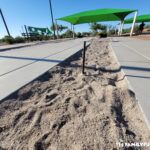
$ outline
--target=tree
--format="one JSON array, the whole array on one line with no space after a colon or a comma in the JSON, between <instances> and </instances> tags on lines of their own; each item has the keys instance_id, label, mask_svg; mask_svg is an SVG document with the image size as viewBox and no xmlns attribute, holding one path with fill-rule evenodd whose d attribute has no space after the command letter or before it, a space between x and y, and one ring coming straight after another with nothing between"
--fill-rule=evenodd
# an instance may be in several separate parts
<instances>
[{"instance_id":1,"label":"tree","mask_svg":"<svg viewBox=\"0 0 150 150\"><path fill-rule=\"evenodd\" d=\"M98 29L100 29L100 24L98 24L95 22L90 24L91 27L90 27L93 32L96 33L98 32Z\"/></svg>"},{"instance_id":2,"label":"tree","mask_svg":"<svg viewBox=\"0 0 150 150\"><path fill-rule=\"evenodd\" d=\"M108 36L113 35L111 34L115 34L115 27L111 25L108 25Z\"/></svg>"},{"instance_id":3,"label":"tree","mask_svg":"<svg viewBox=\"0 0 150 150\"><path fill-rule=\"evenodd\" d=\"M93 23L92 24L91 22L90 27L94 34L98 34L96 33L100 30L103 32L107 32L107 26L106 25L102 25L95 22Z\"/></svg>"},{"instance_id":4,"label":"tree","mask_svg":"<svg viewBox=\"0 0 150 150\"><path fill-rule=\"evenodd\" d=\"M61 25L57 24L57 29L60 33L61 32L64 30L68 29L68 27L66 26ZM54 30L53 27L53 26L51 26L51 30ZM55 29L56 31L56 23L54 26Z\"/></svg>"},{"instance_id":5,"label":"tree","mask_svg":"<svg viewBox=\"0 0 150 150\"><path fill-rule=\"evenodd\" d=\"M82 36L85 37L90 36L91 32L82 32Z\"/></svg>"}]
</instances>

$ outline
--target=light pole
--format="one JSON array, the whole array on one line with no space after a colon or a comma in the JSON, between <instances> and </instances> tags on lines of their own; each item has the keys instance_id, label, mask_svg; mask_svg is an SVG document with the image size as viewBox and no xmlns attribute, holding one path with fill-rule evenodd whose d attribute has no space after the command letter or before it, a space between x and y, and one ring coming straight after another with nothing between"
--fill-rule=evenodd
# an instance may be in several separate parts
<instances>
[{"instance_id":1,"label":"light pole","mask_svg":"<svg viewBox=\"0 0 150 150\"><path fill-rule=\"evenodd\" d=\"M8 36L11 36L8 28L4 17L1 9L0 8L0 13L2 17L4 24L8 34Z\"/></svg>"},{"instance_id":2,"label":"light pole","mask_svg":"<svg viewBox=\"0 0 150 150\"><path fill-rule=\"evenodd\" d=\"M53 18L53 14L52 9L51 0L49 0L50 8L51 15L53 28L54 34L54 39L56 39L55 30L55 28Z\"/></svg>"}]
</instances>

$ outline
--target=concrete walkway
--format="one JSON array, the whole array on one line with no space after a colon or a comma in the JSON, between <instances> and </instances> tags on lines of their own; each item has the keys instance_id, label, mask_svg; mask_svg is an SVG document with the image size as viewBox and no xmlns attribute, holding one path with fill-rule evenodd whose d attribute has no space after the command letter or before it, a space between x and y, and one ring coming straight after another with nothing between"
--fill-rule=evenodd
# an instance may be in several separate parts
<instances>
[{"instance_id":1,"label":"concrete walkway","mask_svg":"<svg viewBox=\"0 0 150 150\"><path fill-rule=\"evenodd\" d=\"M6 97L18 89L22 87L36 78L47 71L54 66L58 64L67 58L83 48L83 41L90 40L89 38L83 38L81 39L71 40L58 43L52 43L34 46L32 47L27 47L23 48L15 49L8 51L0 52L0 100L4 99Z\"/></svg>"},{"instance_id":2,"label":"concrete walkway","mask_svg":"<svg viewBox=\"0 0 150 150\"><path fill-rule=\"evenodd\" d=\"M72 39L70 38L66 38L68 39L63 39L53 40L39 41L30 42L24 43L15 44L7 45L0 46L0 52L7 51L7 50L11 50L15 49L28 47L35 46L43 44L54 43L62 42L67 41Z\"/></svg>"},{"instance_id":3,"label":"concrete walkway","mask_svg":"<svg viewBox=\"0 0 150 150\"><path fill-rule=\"evenodd\" d=\"M38 42L34 42L24 43L14 44L10 45L6 45L0 46L0 52L8 50L12 50L13 49L26 47L31 46L33 46L41 43L39 40Z\"/></svg>"},{"instance_id":4,"label":"concrete walkway","mask_svg":"<svg viewBox=\"0 0 150 150\"><path fill-rule=\"evenodd\" d=\"M142 40L129 38L124 37L120 37L118 38L114 38L112 44L111 42L112 49L113 49L122 68L128 80L130 85L134 91L137 99L138 100L145 117L148 124L149 126L150 124L150 41L146 41Z\"/></svg>"}]
</instances>

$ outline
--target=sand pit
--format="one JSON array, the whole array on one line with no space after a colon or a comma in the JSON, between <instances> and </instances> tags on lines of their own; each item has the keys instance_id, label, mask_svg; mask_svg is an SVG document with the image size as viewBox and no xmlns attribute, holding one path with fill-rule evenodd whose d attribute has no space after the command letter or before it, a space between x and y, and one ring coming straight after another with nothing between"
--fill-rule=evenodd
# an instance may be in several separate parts
<instances>
[{"instance_id":1,"label":"sand pit","mask_svg":"<svg viewBox=\"0 0 150 150\"><path fill-rule=\"evenodd\" d=\"M0 104L0 149L19 150L47 150L113 150L126 149L117 147L116 142L122 141L131 143L138 142L150 142L150 133L139 108L133 92L128 87L127 83L122 74L111 50L109 47L109 43L111 39L93 39L86 52L86 75L81 75L81 66L82 62L81 51L74 55L59 65L54 67L46 73L25 87L13 94ZM143 149L149 149L150 147L128 147L128 149L136 150Z\"/></svg>"}]
</instances>

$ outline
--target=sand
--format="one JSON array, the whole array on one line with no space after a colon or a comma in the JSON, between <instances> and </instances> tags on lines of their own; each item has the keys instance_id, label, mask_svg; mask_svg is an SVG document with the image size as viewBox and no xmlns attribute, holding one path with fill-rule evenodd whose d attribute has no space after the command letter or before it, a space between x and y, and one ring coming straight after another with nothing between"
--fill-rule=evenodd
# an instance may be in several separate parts
<instances>
[{"instance_id":1,"label":"sand","mask_svg":"<svg viewBox=\"0 0 150 150\"><path fill-rule=\"evenodd\" d=\"M82 75L81 70L82 59L81 55L81 51L69 58L59 65L54 67L37 79L20 90L8 97L5 101L0 104L0 149L17 150L78 150L113 150L126 149L124 148L120 148L115 143L121 141L126 142L150 142L150 132L146 124L142 113L139 107L133 91L129 89L128 85L115 59L114 55L109 46L110 38L105 39L93 39L90 46L87 48L86 55L86 64L85 75ZM127 149L149 149L146 147L131 147Z\"/></svg>"},{"instance_id":2,"label":"sand","mask_svg":"<svg viewBox=\"0 0 150 150\"><path fill-rule=\"evenodd\" d=\"M0 42L0 46L8 45L8 44L4 42Z\"/></svg>"},{"instance_id":3,"label":"sand","mask_svg":"<svg viewBox=\"0 0 150 150\"><path fill-rule=\"evenodd\" d=\"M144 40L150 40L150 34L146 35L143 34L143 35L132 36L131 38L134 38Z\"/></svg>"}]
</instances>

